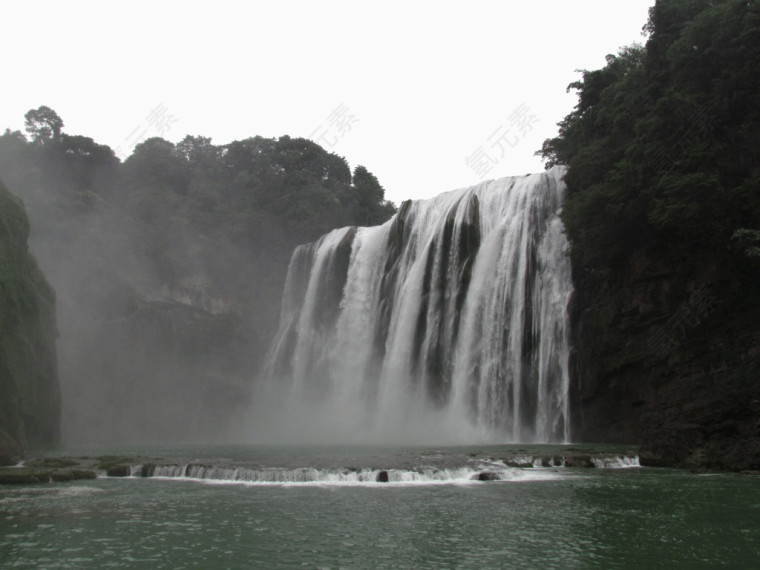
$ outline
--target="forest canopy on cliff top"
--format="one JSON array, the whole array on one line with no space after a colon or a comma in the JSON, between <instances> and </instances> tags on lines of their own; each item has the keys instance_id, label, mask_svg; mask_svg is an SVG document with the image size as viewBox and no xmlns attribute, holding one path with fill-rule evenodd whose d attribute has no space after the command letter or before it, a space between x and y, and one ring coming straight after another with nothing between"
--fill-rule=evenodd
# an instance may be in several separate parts
<instances>
[{"instance_id":1,"label":"forest canopy on cliff top","mask_svg":"<svg viewBox=\"0 0 760 570\"><path fill-rule=\"evenodd\" d=\"M111 252L103 251L91 262L97 264L108 253L122 256L121 263L137 257L143 274L162 286L172 287L201 273L226 295L238 295L246 285L241 279L258 280L234 261L235 271L230 271L231 256L240 255L259 260L259 282L273 263L282 267L296 244L313 240L335 227L347 225L373 225L386 221L396 208L384 199L384 190L375 177L362 165L351 171L346 160L305 139L256 137L217 146L203 136L187 136L177 145L161 138L145 139L122 164L112 149L84 136L65 134L63 121L53 109L44 106L26 113L26 134L7 130L0 138L0 178L25 201L31 217L33 244L57 245L62 251L76 242L90 247L103 242L112 243ZM281 284L261 283L276 288Z\"/></svg>"},{"instance_id":2,"label":"forest canopy on cliff top","mask_svg":"<svg viewBox=\"0 0 760 570\"><path fill-rule=\"evenodd\" d=\"M707 251L733 251L755 256L760 252L760 110L760 2L753 0L664 0L650 9L646 46L629 46L608 57L604 69L582 71L582 78L568 87L578 92L576 109L561 122L558 137L546 141L541 152L548 165L567 164L568 198L562 215L570 241L575 268L619 269L633 251L646 246L669 252L674 258L697 255Z\"/></svg>"}]
</instances>

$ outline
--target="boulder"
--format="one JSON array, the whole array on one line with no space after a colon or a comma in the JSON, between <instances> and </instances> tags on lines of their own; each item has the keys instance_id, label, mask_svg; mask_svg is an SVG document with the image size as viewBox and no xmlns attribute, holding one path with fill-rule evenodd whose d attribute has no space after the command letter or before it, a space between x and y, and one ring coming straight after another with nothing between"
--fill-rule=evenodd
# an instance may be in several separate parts
<instances>
[{"instance_id":1,"label":"boulder","mask_svg":"<svg viewBox=\"0 0 760 570\"><path fill-rule=\"evenodd\" d=\"M40 483L48 483L50 480L50 472L46 471L38 471L23 469L16 469L12 471L8 470L0 471L0 484L15 485L26 485Z\"/></svg>"},{"instance_id":2,"label":"boulder","mask_svg":"<svg viewBox=\"0 0 760 570\"><path fill-rule=\"evenodd\" d=\"M587 468L591 468L595 467L595 466L590 455L570 455L565 457L565 467Z\"/></svg>"},{"instance_id":3,"label":"boulder","mask_svg":"<svg viewBox=\"0 0 760 570\"><path fill-rule=\"evenodd\" d=\"M109 468L108 467L107 474L110 477L127 477L131 476L131 466L126 464L122 464L120 465L116 465Z\"/></svg>"},{"instance_id":4,"label":"boulder","mask_svg":"<svg viewBox=\"0 0 760 570\"><path fill-rule=\"evenodd\" d=\"M483 471L478 474L477 479L479 481L492 481L501 480L498 474L494 472L490 471Z\"/></svg>"},{"instance_id":5,"label":"boulder","mask_svg":"<svg viewBox=\"0 0 760 570\"><path fill-rule=\"evenodd\" d=\"M97 478L97 472L90 470L79 469L75 469L71 471L73 478L77 480L88 479L93 479Z\"/></svg>"}]
</instances>

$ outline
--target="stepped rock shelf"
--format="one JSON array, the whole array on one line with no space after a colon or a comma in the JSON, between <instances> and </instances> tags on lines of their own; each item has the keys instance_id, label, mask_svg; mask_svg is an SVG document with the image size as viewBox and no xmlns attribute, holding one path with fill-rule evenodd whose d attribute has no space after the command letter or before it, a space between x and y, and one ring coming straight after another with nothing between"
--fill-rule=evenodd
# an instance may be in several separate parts
<instances>
[{"instance_id":1,"label":"stepped rock shelf","mask_svg":"<svg viewBox=\"0 0 760 570\"><path fill-rule=\"evenodd\" d=\"M281 467L243 462L234 463L166 460L160 457L124 456L36 457L15 466L0 468L0 484L13 485L27 485L111 477L154 478L230 482L245 484L322 484L410 483L458 483L470 481L499 481L519 479L522 472L582 468L614 468L639 467L638 456L634 448L619 448L607 450L554 446L547 446L546 450L537 453L535 449L510 448L496 457L484 454L470 453L458 464L442 463L428 457L420 457L418 462L411 458L405 463L388 466L368 460L362 465L331 466L327 465Z\"/></svg>"}]
</instances>

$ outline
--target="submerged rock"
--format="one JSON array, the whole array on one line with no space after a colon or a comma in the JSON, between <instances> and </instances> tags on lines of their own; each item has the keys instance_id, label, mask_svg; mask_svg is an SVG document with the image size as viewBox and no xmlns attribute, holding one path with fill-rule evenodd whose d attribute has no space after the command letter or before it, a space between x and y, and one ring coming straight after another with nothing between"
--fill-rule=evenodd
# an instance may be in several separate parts
<instances>
[{"instance_id":1,"label":"submerged rock","mask_svg":"<svg viewBox=\"0 0 760 570\"><path fill-rule=\"evenodd\" d=\"M93 479L97 477L96 472L88 469L40 469L37 467L15 467L11 468L0 469L0 484L13 485L24 485L55 482L66 482L84 479Z\"/></svg>"},{"instance_id":2,"label":"submerged rock","mask_svg":"<svg viewBox=\"0 0 760 570\"><path fill-rule=\"evenodd\" d=\"M29 470L17 470L13 472L5 471L0 471L0 484L11 485L25 485L39 483L46 483L50 481L50 472L33 471Z\"/></svg>"},{"instance_id":3,"label":"submerged rock","mask_svg":"<svg viewBox=\"0 0 760 570\"><path fill-rule=\"evenodd\" d=\"M591 468L595 467L595 466L590 455L570 455L565 458L565 467L586 468Z\"/></svg>"},{"instance_id":4,"label":"submerged rock","mask_svg":"<svg viewBox=\"0 0 760 570\"><path fill-rule=\"evenodd\" d=\"M77 480L88 479L93 479L97 478L97 473L91 470L74 469L71 472L73 476L73 479Z\"/></svg>"}]
</instances>

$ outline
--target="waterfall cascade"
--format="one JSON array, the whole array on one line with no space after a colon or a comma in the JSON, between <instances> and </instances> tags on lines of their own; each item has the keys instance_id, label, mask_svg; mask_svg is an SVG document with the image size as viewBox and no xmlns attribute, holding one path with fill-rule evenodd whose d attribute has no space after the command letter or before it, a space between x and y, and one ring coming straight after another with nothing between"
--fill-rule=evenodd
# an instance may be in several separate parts
<instances>
[{"instance_id":1,"label":"waterfall cascade","mask_svg":"<svg viewBox=\"0 0 760 570\"><path fill-rule=\"evenodd\" d=\"M279 330L271 346L258 388L255 428L258 438L283 441L368 442L391 443L560 442L569 441L567 308L572 289L566 239L558 216L562 203L564 170L556 167L544 173L484 182L471 188L449 192L429 200L404 202L396 215L382 226L337 229L311 244L301 245L293 254L286 283Z\"/></svg>"}]
</instances>

